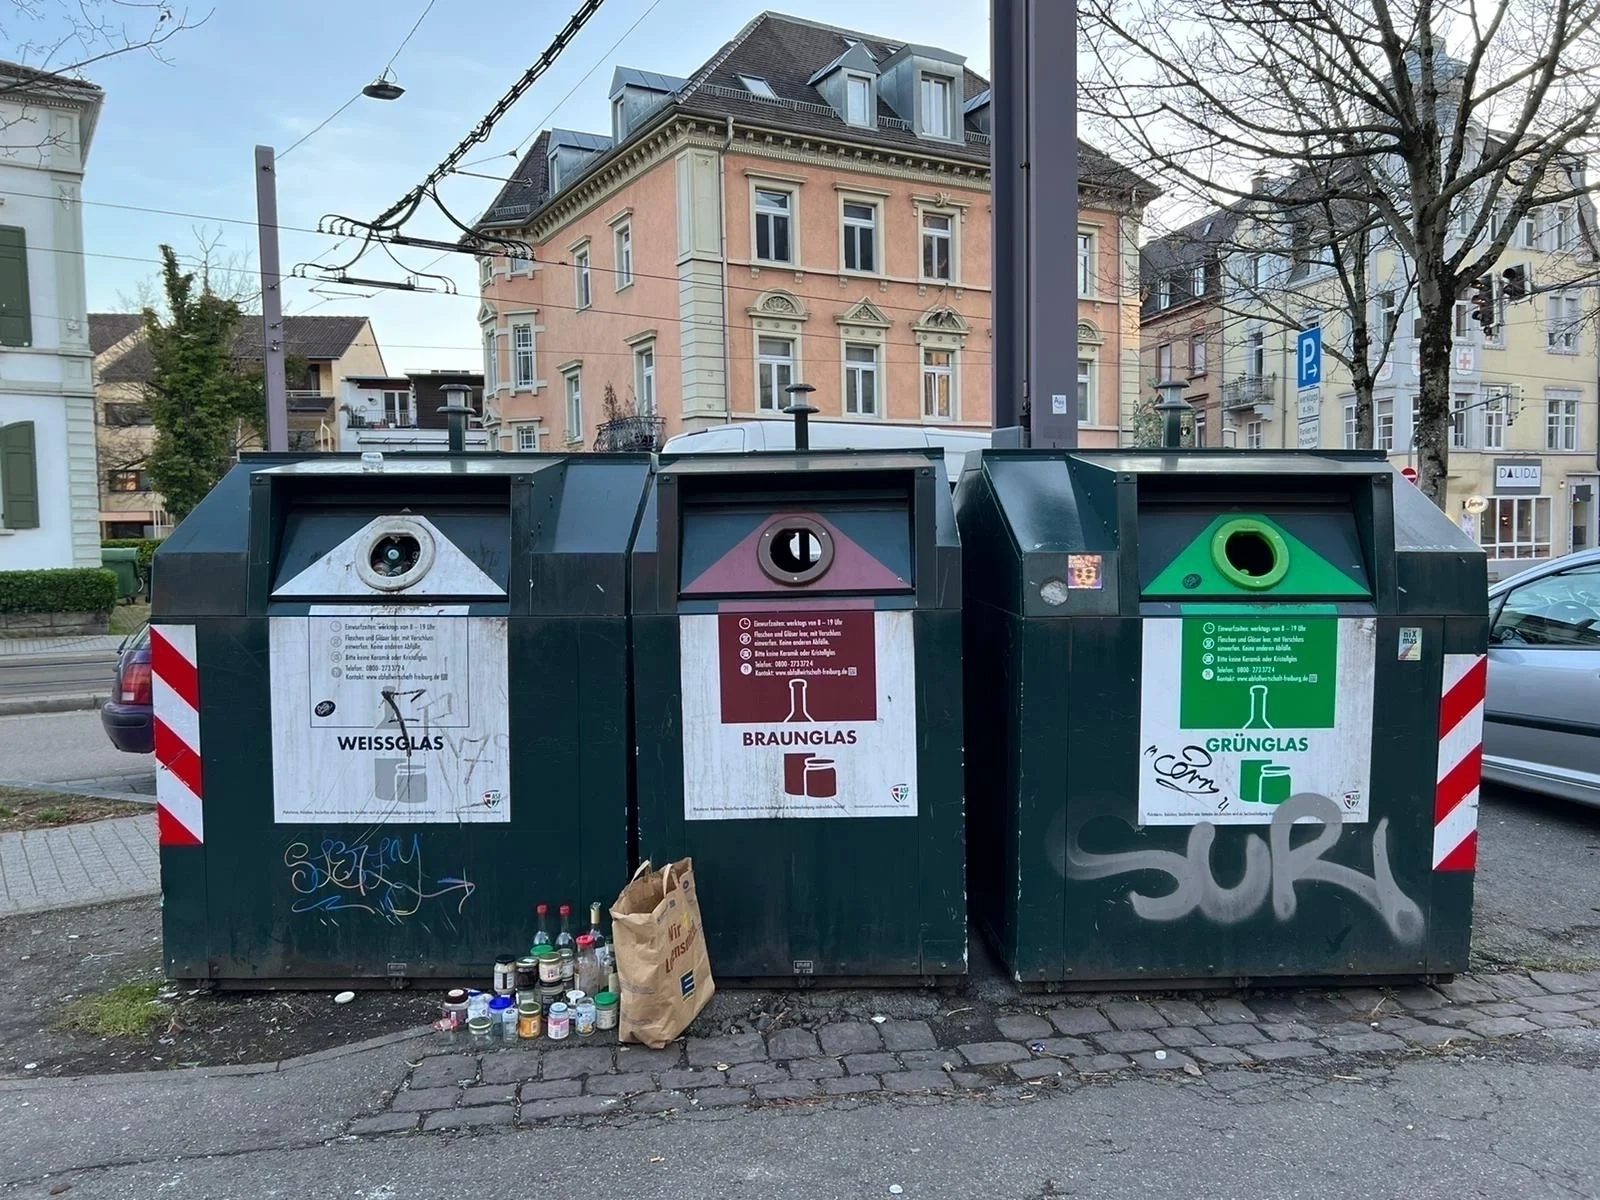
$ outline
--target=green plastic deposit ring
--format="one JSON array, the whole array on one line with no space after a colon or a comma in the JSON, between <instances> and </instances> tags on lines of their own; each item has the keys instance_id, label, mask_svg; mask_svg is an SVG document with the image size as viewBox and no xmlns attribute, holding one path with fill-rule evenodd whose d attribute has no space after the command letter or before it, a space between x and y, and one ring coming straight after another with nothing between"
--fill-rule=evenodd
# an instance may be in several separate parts
<instances>
[{"instance_id":1,"label":"green plastic deposit ring","mask_svg":"<svg viewBox=\"0 0 1600 1200\"><path fill-rule=\"evenodd\" d=\"M1256 590L1268 589L1283 581L1289 569L1289 550L1284 538L1274 527L1262 521L1250 518L1239 518L1225 523L1217 529L1212 542L1212 558L1219 572L1229 581L1240 587Z\"/></svg>"}]
</instances>

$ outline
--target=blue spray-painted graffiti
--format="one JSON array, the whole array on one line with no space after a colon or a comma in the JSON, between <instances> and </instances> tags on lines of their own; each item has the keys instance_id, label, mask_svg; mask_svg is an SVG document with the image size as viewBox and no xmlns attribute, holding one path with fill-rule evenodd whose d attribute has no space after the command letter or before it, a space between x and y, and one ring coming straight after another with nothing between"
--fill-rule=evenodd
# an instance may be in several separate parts
<instances>
[{"instance_id":1,"label":"blue spray-painted graffiti","mask_svg":"<svg viewBox=\"0 0 1600 1200\"><path fill-rule=\"evenodd\" d=\"M1427 928L1422 908L1398 886L1389 863L1387 818L1379 820L1371 831L1372 875L1322 859L1340 840L1344 821L1338 803L1325 796L1307 792L1289 798L1274 815L1265 840L1253 833L1245 838L1243 875L1235 886L1223 886L1212 872L1211 851L1216 829L1209 821L1191 827L1185 853L1153 849L1097 855L1083 851L1069 835L1056 843L1062 855L1056 866L1070 880L1095 880L1145 872L1159 873L1171 879L1172 890L1159 894L1130 889L1129 901L1140 918L1154 922L1172 922L1198 910L1204 918L1227 927L1253 916L1269 899L1276 920L1287 923L1297 913L1297 886L1302 883L1322 883L1342 888L1372 908L1399 943L1419 942ZM1300 820L1316 823L1316 835L1302 844L1291 846L1290 831Z\"/></svg>"},{"instance_id":2,"label":"blue spray-painted graffiti","mask_svg":"<svg viewBox=\"0 0 1600 1200\"><path fill-rule=\"evenodd\" d=\"M290 844L283 853L291 888L297 894L291 909L295 913L367 912L397 923L417 914L426 902L456 898L455 910L458 914L478 886L462 876L427 877L424 869L420 834L409 837L381 837L374 842L325 839L314 852L304 841Z\"/></svg>"}]
</instances>

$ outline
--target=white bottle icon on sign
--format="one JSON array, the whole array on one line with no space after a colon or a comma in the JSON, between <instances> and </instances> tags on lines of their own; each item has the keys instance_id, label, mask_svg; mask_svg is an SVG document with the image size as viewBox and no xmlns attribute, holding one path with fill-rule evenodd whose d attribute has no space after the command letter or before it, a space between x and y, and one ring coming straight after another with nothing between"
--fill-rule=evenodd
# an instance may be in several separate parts
<instances>
[{"instance_id":1,"label":"white bottle icon on sign","mask_svg":"<svg viewBox=\"0 0 1600 1200\"><path fill-rule=\"evenodd\" d=\"M1264 685L1252 685L1250 689L1250 716L1243 728L1247 730L1264 729L1274 729L1267 717L1267 706L1268 688Z\"/></svg>"},{"instance_id":2,"label":"white bottle icon on sign","mask_svg":"<svg viewBox=\"0 0 1600 1200\"><path fill-rule=\"evenodd\" d=\"M801 677L789 680L789 685L791 696L791 708L784 722L801 722L810 723L814 721L807 709L806 701L807 681Z\"/></svg>"}]
</instances>

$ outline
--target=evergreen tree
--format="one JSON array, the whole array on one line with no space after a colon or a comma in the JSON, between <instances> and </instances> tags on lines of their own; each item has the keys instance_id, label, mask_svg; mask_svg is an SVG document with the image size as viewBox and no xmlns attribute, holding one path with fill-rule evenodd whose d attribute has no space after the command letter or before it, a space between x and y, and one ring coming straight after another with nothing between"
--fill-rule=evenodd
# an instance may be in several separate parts
<instances>
[{"instance_id":1,"label":"evergreen tree","mask_svg":"<svg viewBox=\"0 0 1600 1200\"><path fill-rule=\"evenodd\" d=\"M206 281L196 287L194 272L182 272L172 247L162 245L162 283L168 311L166 319L147 306L144 316L153 365L146 393L157 434L147 469L171 516L181 520L203 499L233 464L242 443L262 436L265 415L264 392L260 371L240 367L234 356L235 337L242 315L237 304L214 293Z\"/></svg>"}]
</instances>

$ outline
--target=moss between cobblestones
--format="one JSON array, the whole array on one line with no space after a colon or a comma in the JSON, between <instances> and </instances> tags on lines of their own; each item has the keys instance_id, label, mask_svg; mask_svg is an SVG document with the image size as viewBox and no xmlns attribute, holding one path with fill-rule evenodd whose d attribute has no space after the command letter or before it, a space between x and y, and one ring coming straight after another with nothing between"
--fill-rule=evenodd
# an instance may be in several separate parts
<instances>
[{"instance_id":1,"label":"moss between cobblestones","mask_svg":"<svg viewBox=\"0 0 1600 1200\"><path fill-rule=\"evenodd\" d=\"M61 1027L104 1037L142 1037L151 1032L159 1022L170 1020L171 1008L157 999L161 984L156 981L121 985L101 994L73 1002L67 1014L60 1023Z\"/></svg>"}]
</instances>

